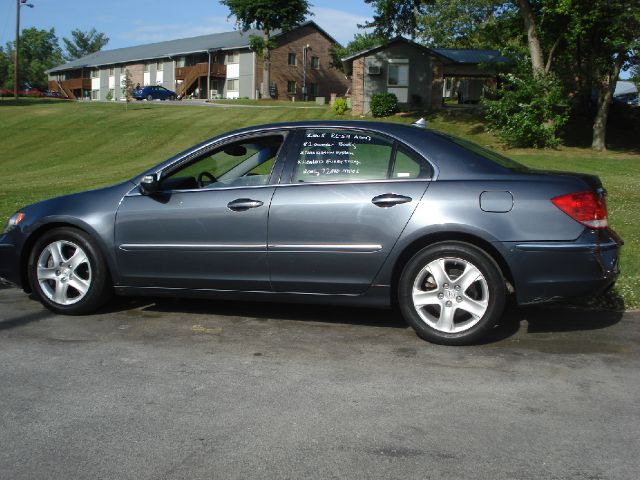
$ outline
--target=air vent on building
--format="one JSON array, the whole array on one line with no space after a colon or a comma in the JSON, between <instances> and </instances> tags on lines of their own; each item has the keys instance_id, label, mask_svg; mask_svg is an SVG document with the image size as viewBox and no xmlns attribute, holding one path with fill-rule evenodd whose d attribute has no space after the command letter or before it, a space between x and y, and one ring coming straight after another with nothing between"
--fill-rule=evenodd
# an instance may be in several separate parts
<instances>
[{"instance_id":1,"label":"air vent on building","mask_svg":"<svg viewBox=\"0 0 640 480\"><path fill-rule=\"evenodd\" d=\"M381 70L380 66L376 65L369 65L367 69L367 73L370 75L377 75L381 74Z\"/></svg>"}]
</instances>

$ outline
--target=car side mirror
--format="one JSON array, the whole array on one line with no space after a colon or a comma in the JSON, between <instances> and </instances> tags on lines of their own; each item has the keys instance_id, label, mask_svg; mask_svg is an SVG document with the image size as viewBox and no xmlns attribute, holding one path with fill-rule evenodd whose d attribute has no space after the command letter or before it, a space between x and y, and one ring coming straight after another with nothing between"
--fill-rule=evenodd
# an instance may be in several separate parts
<instances>
[{"instance_id":1,"label":"car side mirror","mask_svg":"<svg viewBox=\"0 0 640 480\"><path fill-rule=\"evenodd\" d=\"M149 195L154 193L158 191L160 185L159 178L159 174L153 174L149 175L146 175L141 178L139 186L140 192L144 195Z\"/></svg>"}]
</instances>

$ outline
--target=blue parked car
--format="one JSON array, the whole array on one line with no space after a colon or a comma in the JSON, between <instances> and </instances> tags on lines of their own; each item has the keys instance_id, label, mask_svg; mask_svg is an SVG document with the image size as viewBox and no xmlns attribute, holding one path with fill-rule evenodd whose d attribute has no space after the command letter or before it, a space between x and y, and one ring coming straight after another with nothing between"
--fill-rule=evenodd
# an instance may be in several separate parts
<instances>
[{"instance_id":1,"label":"blue parked car","mask_svg":"<svg viewBox=\"0 0 640 480\"><path fill-rule=\"evenodd\" d=\"M133 91L133 97L137 100L141 100L145 99L149 101L156 99L165 100L175 100L177 96L175 92L165 88L161 86L146 86Z\"/></svg>"},{"instance_id":2,"label":"blue parked car","mask_svg":"<svg viewBox=\"0 0 640 480\"><path fill-rule=\"evenodd\" d=\"M42 201L15 212L0 239L0 275L31 293L52 311L63 314L84 314L97 310L112 294L222 298L396 307L421 338L438 343L454 345L475 342L488 333L501 318L507 297L522 305L598 293L612 286L618 274L618 252L623 242L608 225L604 188L597 176L532 170L470 142L417 126L381 122L319 121L255 126L213 137L118 185Z\"/></svg>"}]
</instances>

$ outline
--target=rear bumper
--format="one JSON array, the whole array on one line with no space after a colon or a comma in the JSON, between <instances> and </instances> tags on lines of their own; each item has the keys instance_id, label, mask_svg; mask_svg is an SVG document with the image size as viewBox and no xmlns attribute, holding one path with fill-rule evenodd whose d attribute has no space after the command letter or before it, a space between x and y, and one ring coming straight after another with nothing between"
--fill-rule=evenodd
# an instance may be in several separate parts
<instances>
[{"instance_id":1,"label":"rear bumper","mask_svg":"<svg viewBox=\"0 0 640 480\"><path fill-rule=\"evenodd\" d=\"M610 229L586 232L574 242L510 242L504 245L508 251L508 260L514 279L517 300L519 304L527 304L545 302L565 298L595 295L608 289L614 284L619 272L619 250L623 243L619 236Z\"/></svg>"}]
</instances>

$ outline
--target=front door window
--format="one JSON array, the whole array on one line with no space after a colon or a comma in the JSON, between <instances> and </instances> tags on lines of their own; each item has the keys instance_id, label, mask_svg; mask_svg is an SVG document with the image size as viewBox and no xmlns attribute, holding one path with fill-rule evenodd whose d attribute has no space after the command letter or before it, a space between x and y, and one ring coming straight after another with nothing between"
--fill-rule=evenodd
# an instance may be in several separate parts
<instances>
[{"instance_id":1,"label":"front door window","mask_svg":"<svg viewBox=\"0 0 640 480\"><path fill-rule=\"evenodd\" d=\"M263 185L267 184L283 139L283 135L271 135L262 137L246 139L227 144L210 152L183 166L163 179L161 189L166 190L209 189Z\"/></svg>"}]
</instances>

